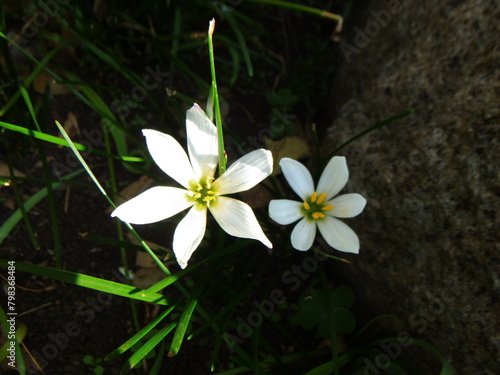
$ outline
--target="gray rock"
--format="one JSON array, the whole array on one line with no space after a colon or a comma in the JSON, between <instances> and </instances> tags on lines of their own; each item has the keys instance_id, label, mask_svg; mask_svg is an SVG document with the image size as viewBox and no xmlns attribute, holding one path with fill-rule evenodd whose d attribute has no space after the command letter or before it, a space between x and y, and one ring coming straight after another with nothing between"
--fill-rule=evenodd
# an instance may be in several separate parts
<instances>
[{"instance_id":1,"label":"gray rock","mask_svg":"<svg viewBox=\"0 0 500 375\"><path fill-rule=\"evenodd\" d=\"M348 222L358 233L361 241L361 255L349 257L352 265L340 267L354 284L372 316L378 313L393 313L406 322L406 329L388 324L387 331L397 333L405 329L415 336L436 346L459 374L500 374L500 255L498 241L499 220L496 213L499 206L499 131L500 19L499 2L495 0L387 1L372 0L367 7L365 20L357 21L357 27L340 46L344 62L333 85L333 124L327 131L324 150L331 150L354 135L379 121L412 108L415 113L364 137L343 149L339 154L346 156L351 176L347 191L362 193L369 201L364 213ZM438 373L431 363L418 358L414 363L428 373Z\"/></svg>"}]
</instances>

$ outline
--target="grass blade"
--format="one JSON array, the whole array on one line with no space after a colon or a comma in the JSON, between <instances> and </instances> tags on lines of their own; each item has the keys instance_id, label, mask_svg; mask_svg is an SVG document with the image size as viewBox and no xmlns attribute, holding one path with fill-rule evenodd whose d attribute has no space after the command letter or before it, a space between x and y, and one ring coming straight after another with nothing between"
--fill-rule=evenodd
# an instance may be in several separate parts
<instances>
[{"instance_id":1,"label":"grass blade","mask_svg":"<svg viewBox=\"0 0 500 375\"><path fill-rule=\"evenodd\" d=\"M0 127L28 136L58 145L70 147L69 143L64 139L41 132L33 130L20 126L0 121ZM111 155L101 151L86 146L78 143L73 142L74 147L81 151L89 152L117 160L129 162L146 162L143 158L138 157L126 156L117 156Z\"/></svg>"},{"instance_id":2,"label":"grass blade","mask_svg":"<svg viewBox=\"0 0 500 375\"><path fill-rule=\"evenodd\" d=\"M22 352L19 344L22 340L26 334L27 328L25 325L17 327L14 340L15 342L15 361L20 375L26 375L26 369ZM0 305L0 323L5 332L9 332L10 326L7 321L8 318L7 315ZM11 341L7 341L2 347L0 352L3 358L3 354L4 346L7 351L8 347L7 345ZM4 359L8 355L6 350Z\"/></svg>"},{"instance_id":3,"label":"grass blade","mask_svg":"<svg viewBox=\"0 0 500 375\"><path fill-rule=\"evenodd\" d=\"M18 208L4 223L0 228L0 244L5 240L10 233L23 217L21 208ZM23 208L27 213L43 199L47 196L48 192L47 186L40 190L27 200L23 205ZM65 176L61 181L52 183L52 188L55 189L61 185L61 184L70 180L74 177L83 172L83 169L81 169Z\"/></svg>"},{"instance_id":4,"label":"grass blade","mask_svg":"<svg viewBox=\"0 0 500 375\"><path fill-rule=\"evenodd\" d=\"M354 136L332 151L325 159L325 161L322 166L324 166L336 153L351 143L365 135L381 127L389 124L399 119L407 116L413 113L413 110L408 110L380 122L368 128Z\"/></svg>"},{"instance_id":5,"label":"grass blade","mask_svg":"<svg viewBox=\"0 0 500 375\"><path fill-rule=\"evenodd\" d=\"M167 305L168 303L164 295L153 293L147 293L143 290L132 286L95 277L73 272L47 267L38 266L21 262L16 262L16 268L21 271L51 278L60 281L91 289L124 297L163 305ZM7 266L7 259L0 259L0 266Z\"/></svg>"},{"instance_id":6,"label":"grass blade","mask_svg":"<svg viewBox=\"0 0 500 375\"><path fill-rule=\"evenodd\" d=\"M113 201L108 195L91 170L81 155L75 147L74 144L62 126L56 121L57 126L72 150L75 155L91 178L102 194L113 208L117 208ZM134 236L140 243L153 260L164 273L169 276L171 273L142 239L130 224L124 222L124 224L131 232Z\"/></svg>"},{"instance_id":7,"label":"grass blade","mask_svg":"<svg viewBox=\"0 0 500 375\"><path fill-rule=\"evenodd\" d=\"M184 338L187 329L193 313L204 285L205 284L201 284L193 294L181 316L178 322L176 330L169 350L168 357L173 357L178 353Z\"/></svg>"},{"instance_id":8,"label":"grass blade","mask_svg":"<svg viewBox=\"0 0 500 375\"><path fill-rule=\"evenodd\" d=\"M124 353L132 347L151 331L154 328L175 308L175 305L168 309L158 316L146 326L123 344L113 351L106 356L104 360L108 361L113 359Z\"/></svg>"},{"instance_id":9,"label":"grass blade","mask_svg":"<svg viewBox=\"0 0 500 375\"><path fill-rule=\"evenodd\" d=\"M161 330L149 340L136 352L129 358L121 370L120 374L124 374L135 367L142 359L162 341L173 329L176 325L176 323L172 323Z\"/></svg>"},{"instance_id":10,"label":"grass blade","mask_svg":"<svg viewBox=\"0 0 500 375\"><path fill-rule=\"evenodd\" d=\"M42 163L44 180L47 190L47 198L49 205L49 212L54 243L54 251L57 268L62 268L62 249L60 239L59 227L58 222L59 224L54 193L52 187L52 181L50 169L48 164L44 146L38 139L35 142L39 150ZM19 87L33 121L38 131L42 132L38 122L36 113L33 106L31 99L27 90L23 86ZM45 103L44 108L48 108L48 96L46 92L45 99Z\"/></svg>"}]
</instances>

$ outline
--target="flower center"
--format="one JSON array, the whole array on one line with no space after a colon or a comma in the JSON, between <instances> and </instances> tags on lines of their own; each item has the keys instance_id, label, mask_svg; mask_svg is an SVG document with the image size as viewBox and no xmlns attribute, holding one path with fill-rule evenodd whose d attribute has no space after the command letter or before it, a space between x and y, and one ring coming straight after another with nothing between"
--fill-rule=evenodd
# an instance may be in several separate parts
<instances>
[{"instance_id":1,"label":"flower center","mask_svg":"<svg viewBox=\"0 0 500 375\"><path fill-rule=\"evenodd\" d=\"M333 209L334 207L331 205L327 205L323 203L326 197L326 193L322 193L319 197L316 191L310 197L303 202L302 213L311 220L315 220L322 219L326 216L325 212Z\"/></svg>"},{"instance_id":2,"label":"flower center","mask_svg":"<svg viewBox=\"0 0 500 375\"><path fill-rule=\"evenodd\" d=\"M213 190L212 184L213 178L207 176L204 180L203 178L198 182L192 180L189 185L188 199L194 202L195 206L199 209L203 209L207 208L216 201L216 191Z\"/></svg>"}]
</instances>

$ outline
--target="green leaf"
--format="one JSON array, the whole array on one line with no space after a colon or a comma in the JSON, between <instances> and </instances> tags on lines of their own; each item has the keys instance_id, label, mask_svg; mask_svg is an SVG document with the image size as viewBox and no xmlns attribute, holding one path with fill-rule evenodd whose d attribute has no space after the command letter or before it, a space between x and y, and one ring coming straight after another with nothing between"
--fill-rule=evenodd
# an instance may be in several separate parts
<instances>
[{"instance_id":1,"label":"green leaf","mask_svg":"<svg viewBox=\"0 0 500 375\"><path fill-rule=\"evenodd\" d=\"M0 127L28 136L58 145L70 147L69 143L64 139L55 136L16 125L0 121ZM144 162L145 160L139 157L125 156L119 156L111 155L93 148L90 148L81 144L73 142L74 147L79 150L94 153L98 155L109 157L118 160L130 162Z\"/></svg>"},{"instance_id":2,"label":"green leaf","mask_svg":"<svg viewBox=\"0 0 500 375\"><path fill-rule=\"evenodd\" d=\"M169 351L168 356L171 357L176 356L180 348L186 333L188 326L202 290L204 285L205 284L201 284L193 294L182 314L179 320Z\"/></svg>"},{"instance_id":3,"label":"green leaf","mask_svg":"<svg viewBox=\"0 0 500 375\"><path fill-rule=\"evenodd\" d=\"M368 128L354 136L335 149L323 160L321 171L326 165L326 163L342 149L351 143L365 135L370 133L375 130L391 123L399 119L407 116L413 113L413 110L408 110L380 122Z\"/></svg>"},{"instance_id":4,"label":"green leaf","mask_svg":"<svg viewBox=\"0 0 500 375\"><path fill-rule=\"evenodd\" d=\"M16 364L20 375L26 375L26 368L23 355L21 348L19 344L26 334L27 328L24 324L24 327L20 325L15 335L15 342ZM7 316L1 305L0 305L0 323L5 332L9 332L10 326L7 321ZM7 349L5 352L5 357L7 357Z\"/></svg>"},{"instance_id":5,"label":"green leaf","mask_svg":"<svg viewBox=\"0 0 500 375\"><path fill-rule=\"evenodd\" d=\"M338 333L343 334L347 334L352 333L356 325L356 321L353 315L347 308L341 307L334 307L333 312L334 323L335 329Z\"/></svg>"},{"instance_id":6,"label":"green leaf","mask_svg":"<svg viewBox=\"0 0 500 375\"><path fill-rule=\"evenodd\" d=\"M162 329L149 340L136 352L130 357L122 368L120 374L124 374L133 368L152 350L173 330L177 323L174 322L167 326Z\"/></svg>"},{"instance_id":7,"label":"green leaf","mask_svg":"<svg viewBox=\"0 0 500 375\"><path fill-rule=\"evenodd\" d=\"M60 281L69 283L83 287L128 298L164 305L168 304L165 296L154 293L146 293L146 291L132 286L73 272L47 267L38 266L16 261L16 269L21 271L28 272L33 274L48 277ZM9 261L5 259L0 259L0 266L7 266Z\"/></svg>"},{"instance_id":8,"label":"green leaf","mask_svg":"<svg viewBox=\"0 0 500 375\"><path fill-rule=\"evenodd\" d=\"M341 286L331 291L331 296L333 305L336 307L343 307L348 308L352 307L352 305L354 301L354 293L351 289L346 286Z\"/></svg>"},{"instance_id":9,"label":"green leaf","mask_svg":"<svg viewBox=\"0 0 500 375\"><path fill-rule=\"evenodd\" d=\"M175 304L158 316L146 326L137 333L135 335L105 357L105 360L108 361L113 359L124 353L131 348L150 332L169 314L170 314L175 307Z\"/></svg>"},{"instance_id":10,"label":"green leaf","mask_svg":"<svg viewBox=\"0 0 500 375\"><path fill-rule=\"evenodd\" d=\"M22 214L21 209L18 208L2 225L0 228L0 244L5 240L10 233L15 227L22 219ZM31 197L24 203L24 208L27 213L43 199L47 196L48 192L47 187L41 189ZM67 182L77 175L83 172L83 168L67 175L59 182L54 182L52 185L52 189L55 189L60 186L63 182Z\"/></svg>"}]
</instances>

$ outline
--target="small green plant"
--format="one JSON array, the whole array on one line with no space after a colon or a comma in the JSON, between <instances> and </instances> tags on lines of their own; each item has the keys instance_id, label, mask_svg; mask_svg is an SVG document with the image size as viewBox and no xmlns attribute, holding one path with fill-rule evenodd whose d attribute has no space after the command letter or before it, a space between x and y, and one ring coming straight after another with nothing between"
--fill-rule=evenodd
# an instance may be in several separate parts
<instances>
[{"instance_id":1,"label":"small green plant","mask_svg":"<svg viewBox=\"0 0 500 375\"><path fill-rule=\"evenodd\" d=\"M95 375L101 375L105 373L104 368L101 364L103 360L99 358L95 358L88 354L83 357L83 362L88 365L92 367L92 370Z\"/></svg>"}]
</instances>

